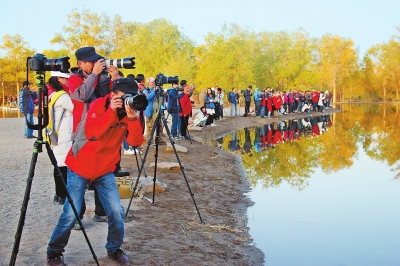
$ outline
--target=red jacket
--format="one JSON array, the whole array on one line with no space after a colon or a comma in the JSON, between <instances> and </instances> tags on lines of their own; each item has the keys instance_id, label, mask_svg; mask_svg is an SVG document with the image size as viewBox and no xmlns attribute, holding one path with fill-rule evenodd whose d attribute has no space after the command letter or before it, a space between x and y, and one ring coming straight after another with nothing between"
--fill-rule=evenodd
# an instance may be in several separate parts
<instances>
[{"instance_id":1,"label":"red jacket","mask_svg":"<svg viewBox=\"0 0 400 266\"><path fill-rule=\"evenodd\" d=\"M191 115L192 109L192 104L190 100L189 94L184 93L183 97L179 99L181 108L180 116L187 116Z\"/></svg>"},{"instance_id":2,"label":"red jacket","mask_svg":"<svg viewBox=\"0 0 400 266\"><path fill-rule=\"evenodd\" d=\"M109 96L103 98L99 98L92 102L87 113L86 122L84 129L88 140L77 153L75 158L71 148L66 158L65 163L71 170L79 175L92 181L99 177L114 171L117 163L120 159L120 149L127 129L128 130L127 141L131 146L141 146L143 142L142 128L140 124L140 119L131 122L126 116L120 121L117 115L117 112L108 107L106 111L106 102Z\"/></svg>"},{"instance_id":3,"label":"red jacket","mask_svg":"<svg viewBox=\"0 0 400 266\"><path fill-rule=\"evenodd\" d=\"M275 106L275 109L280 109L282 105L282 98L283 97L274 95L272 98L274 106Z\"/></svg>"},{"instance_id":4,"label":"red jacket","mask_svg":"<svg viewBox=\"0 0 400 266\"><path fill-rule=\"evenodd\" d=\"M319 93L315 91L313 91L311 92L312 102L318 102L319 98Z\"/></svg>"}]
</instances>

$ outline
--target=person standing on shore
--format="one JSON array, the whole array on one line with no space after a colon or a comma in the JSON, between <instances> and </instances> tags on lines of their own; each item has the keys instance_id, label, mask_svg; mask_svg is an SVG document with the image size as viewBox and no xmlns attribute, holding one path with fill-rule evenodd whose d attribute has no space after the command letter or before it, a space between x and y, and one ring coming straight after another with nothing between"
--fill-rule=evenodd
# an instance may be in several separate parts
<instances>
[{"instance_id":1,"label":"person standing on shore","mask_svg":"<svg viewBox=\"0 0 400 266\"><path fill-rule=\"evenodd\" d=\"M251 92L252 87L250 84L244 92L243 95L244 95L245 103L245 113L244 113L243 117L247 117L250 111L251 97L253 95L252 90Z\"/></svg>"},{"instance_id":2,"label":"person standing on shore","mask_svg":"<svg viewBox=\"0 0 400 266\"><path fill-rule=\"evenodd\" d=\"M48 82L48 89L50 93L49 98L49 117L51 117L50 122L54 125L53 130L57 131L58 140L57 144L51 143L51 147L57 161L57 164L63 176L65 184L67 184L67 167L65 164L65 158L72 145L72 113L74 106L68 93L68 84L67 80L69 77L69 73L64 73L57 71L51 71L51 76ZM55 193L53 201L63 205L66 198L66 190L58 176L56 169L55 168L53 173L55 184Z\"/></svg>"},{"instance_id":3,"label":"person standing on shore","mask_svg":"<svg viewBox=\"0 0 400 266\"><path fill-rule=\"evenodd\" d=\"M118 70L115 66L110 66L107 70L111 78L105 73L106 63L102 56L96 53L94 47L83 47L76 50L75 54L79 68L76 72L72 74L68 80L68 85L72 101L74 105L73 116L73 128L72 139L74 142L78 126L85 115L89 105L97 98L107 96L110 92L113 84L113 80L120 78ZM106 212L98 198L98 194L95 188L94 190L95 204L95 214L93 220L97 222L107 222ZM115 169L115 173L117 176L121 169L118 161Z\"/></svg>"},{"instance_id":4,"label":"person standing on shore","mask_svg":"<svg viewBox=\"0 0 400 266\"><path fill-rule=\"evenodd\" d=\"M36 92L30 90L30 86L31 82L25 81L23 83L23 87L20 92L19 97L19 108L21 112L21 114L25 116L24 119L24 138L32 139L37 137L33 135L33 129L28 128L27 120L32 126L34 123L33 115L34 113L35 105L35 101L38 97Z\"/></svg>"},{"instance_id":5,"label":"person standing on shore","mask_svg":"<svg viewBox=\"0 0 400 266\"><path fill-rule=\"evenodd\" d=\"M115 81L111 94L99 98L92 102L87 113L86 119L81 126L76 139L66 158L65 162L68 167L68 191L78 213L80 212L85 191L87 185L92 184L98 191L99 199L103 205L108 217L108 233L106 247L108 257L122 265L129 265L130 261L121 249L124 237L124 212L120 200L114 174L115 164L120 160L120 147L126 132L128 131L127 140L131 146L140 146L143 142L142 128L138 114L128 105L124 105L121 96L128 94L136 94L138 86L134 80L122 78ZM63 257L72 229L77 221L69 201L66 201L61 215L50 239L47 249L47 266L64 266Z\"/></svg>"}]
</instances>

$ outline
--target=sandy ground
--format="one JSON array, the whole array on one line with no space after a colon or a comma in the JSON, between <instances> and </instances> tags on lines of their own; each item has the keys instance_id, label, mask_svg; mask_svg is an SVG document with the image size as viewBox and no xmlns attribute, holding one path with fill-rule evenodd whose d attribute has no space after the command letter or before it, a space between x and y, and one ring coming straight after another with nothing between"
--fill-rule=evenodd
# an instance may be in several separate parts
<instances>
[{"instance_id":1,"label":"sandy ground","mask_svg":"<svg viewBox=\"0 0 400 266\"><path fill-rule=\"evenodd\" d=\"M125 242L123 248L130 259L133 265L264 265L264 255L253 243L247 227L247 207L253 204L245 195L251 188L244 174L240 158L236 155L219 150L216 146L216 138L243 127L262 125L266 123L278 121L278 119L261 119L253 117L232 118L216 121L217 127L209 127L200 132L190 132L194 142L182 141L176 143L188 148L188 152L178 154L185 170L171 170L157 169L157 180L168 185L166 192L156 194L154 205L145 198L139 199L134 198L129 214L125 221ZM34 140L23 139L23 118L0 119L0 160L2 179L0 187L0 223L1 227L0 250L0 265L8 265L12 252L23 200L27 184L27 179L32 161ZM53 169L43 145L44 152L38 154L38 159L35 168L26 218L19 247L16 265L46 265L46 248L51 234L62 210L62 206L52 202L54 192ZM83 222L90 241L100 265L117 265L107 258L105 247L107 232L107 224L93 222L94 208L93 191L86 191L87 210ZM81 231L73 231L65 253L65 262L69 265L96 265L87 243ZM132 176L137 176L138 170L134 155L122 155L122 170L129 170ZM159 146L158 162L178 162L175 153L166 151L166 146ZM146 174L152 178L155 169L148 166L155 160L155 147L150 145L145 164ZM201 223L187 184L194 194L194 198L204 223ZM279 116L279 120L305 116L300 114L286 116ZM122 205L127 208L129 199L122 199ZM144 195L151 200L153 193ZM330 109L325 112L330 113L338 110Z\"/></svg>"}]
</instances>

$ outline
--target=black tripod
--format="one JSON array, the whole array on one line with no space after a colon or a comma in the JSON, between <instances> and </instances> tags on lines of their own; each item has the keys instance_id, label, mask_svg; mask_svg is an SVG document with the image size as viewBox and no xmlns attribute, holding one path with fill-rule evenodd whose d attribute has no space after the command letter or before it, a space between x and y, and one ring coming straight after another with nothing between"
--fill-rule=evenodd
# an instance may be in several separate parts
<instances>
[{"instance_id":1,"label":"black tripod","mask_svg":"<svg viewBox=\"0 0 400 266\"><path fill-rule=\"evenodd\" d=\"M65 184L61 171L58 167L56 159L52 150L48 142L44 141L43 140L42 130L47 126L48 120L48 91L44 83L44 78L41 73L37 73L37 77L39 90L38 103L39 103L38 124L36 125L31 125L27 119L26 120L28 127L38 131L38 137L34 144L33 153L25 192L22 206L14 244L9 266L14 266L16 261L17 256L26 214L33 179L38 155L38 153L42 152L42 145L45 145L49 158L57 173L57 178L59 178L66 192L66 195L75 215L86 240L97 265L99 265L98 261L84 228L81 220Z\"/></svg>"},{"instance_id":2,"label":"black tripod","mask_svg":"<svg viewBox=\"0 0 400 266\"><path fill-rule=\"evenodd\" d=\"M156 115L157 117L155 120L154 125L149 138L148 139L148 145L145 152L139 172L138 176L135 183L132 194L125 216L126 218L128 215L129 209L136 191L141 173L144 168L144 164L145 164L148 152L155 132L156 132L156 136L155 141L156 151L154 156L155 158L155 164L153 184L153 194L152 203L154 206L155 195L156 177L157 171L158 153L159 145L160 129L163 125L171 142L175 155L180 166L181 171L186 182L189 192L191 196L198 215L201 223L204 223L201 216L194 198L194 194L191 189L188 180L184 171L184 168L181 162L178 154L176 150L174 140L171 136L170 130L169 130L162 106L161 105ZM157 85L156 91L160 92L163 89ZM162 96L160 96L159 102L162 102Z\"/></svg>"}]
</instances>

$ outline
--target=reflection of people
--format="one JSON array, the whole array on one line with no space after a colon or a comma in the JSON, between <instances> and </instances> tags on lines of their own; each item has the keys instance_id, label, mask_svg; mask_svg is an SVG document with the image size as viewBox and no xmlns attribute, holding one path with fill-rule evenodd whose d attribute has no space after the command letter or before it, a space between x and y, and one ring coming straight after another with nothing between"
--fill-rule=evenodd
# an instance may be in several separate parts
<instances>
[{"instance_id":1,"label":"reflection of people","mask_svg":"<svg viewBox=\"0 0 400 266\"><path fill-rule=\"evenodd\" d=\"M231 141L229 142L228 147L229 148L231 152L236 153L238 153L239 149L238 138L238 132L236 131L233 133L231 133Z\"/></svg>"},{"instance_id":2,"label":"reflection of people","mask_svg":"<svg viewBox=\"0 0 400 266\"><path fill-rule=\"evenodd\" d=\"M124 233L124 213L120 201L114 173L115 165L120 160L120 147L127 129L128 133L127 140L131 146L140 146L143 142L142 130L139 117L128 105L124 106L120 97L126 94L135 94L137 90L137 83L132 80L123 78L115 81L112 91L109 96L99 98L92 102L87 113L86 122L82 125L84 129L80 129L77 137L67 157L65 162L68 167L68 190L79 214L82 205L82 201L87 185L91 184L96 187L100 200L103 205L108 217L108 233L106 246L108 257L116 261L121 265L129 265L129 259L120 248L123 243ZM52 234L47 250L48 265L63 265L63 253L68 242L69 237L76 220L69 201L66 201L62 214Z\"/></svg>"},{"instance_id":3,"label":"reflection of people","mask_svg":"<svg viewBox=\"0 0 400 266\"><path fill-rule=\"evenodd\" d=\"M245 141L243 147L244 150L247 155L251 157L252 155L252 147L250 134L250 130L247 128L243 129L245 130Z\"/></svg>"},{"instance_id":4,"label":"reflection of people","mask_svg":"<svg viewBox=\"0 0 400 266\"><path fill-rule=\"evenodd\" d=\"M21 113L25 116L24 119L24 138L32 139L37 137L33 135L33 129L28 128L28 126L26 120L32 125L34 124L33 114L35 108L34 103L37 98L37 94L35 91L31 91L30 89L30 85L31 83L27 81L23 81L23 87L20 92L19 97L19 106Z\"/></svg>"},{"instance_id":5,"label":"reflection of people","mask_svg":"<svg viewBox=\"0 0 400 266\"><path fill-rule=\"evenodd\" d=\"M71 99L68 93L68 84L67 80L70 74L57 71L51 71L51 76L48 81L49 87L48 85L49 94L49 113L54 109L54 113L50 113L49 117L54 126L52 130L57 130L58 140L57 145L52 144L51 147L56 158L58 167L62 174L65 184L67 184L67 167L64 162L68 152L70 150L72 143L71 134L72 136L72 112L74 107ZM54 169L55 192L54 198L54 202L57 202L62 205L64 204L66 196L65 188L58 176L56 169Z\"/></svg>"}]
</instances>

